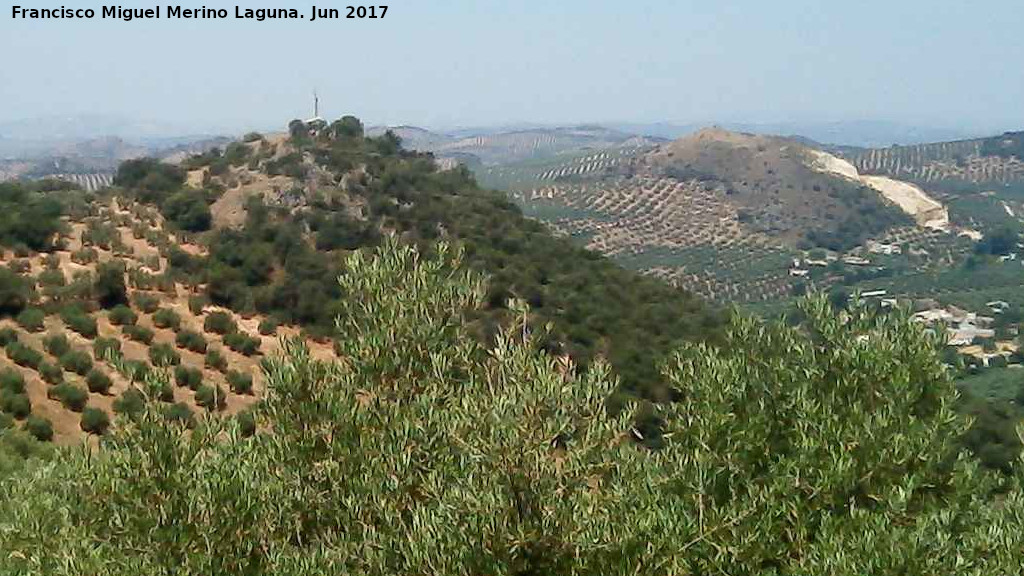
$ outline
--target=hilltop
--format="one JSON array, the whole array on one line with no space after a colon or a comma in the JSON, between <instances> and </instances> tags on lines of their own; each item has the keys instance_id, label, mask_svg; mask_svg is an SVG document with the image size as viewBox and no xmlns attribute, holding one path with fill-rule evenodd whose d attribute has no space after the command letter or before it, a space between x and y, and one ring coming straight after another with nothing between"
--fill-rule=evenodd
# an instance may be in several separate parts
<instances>
[{"instance_id":1,"label":"hilltop","mask_svg":"<svg viewBox=\"0 0 1024 576\"><path fill-rule=\"evenodd\" d=\"M374 246L390 234L429 251L438 242L454 242L465 248L469 265L489 275L486 305L473 320L480 339L491 339L497 322L508 316L510 299L521 299L531 306L531 325L540 332L542 347L586 366L599 355L609 359L623 381L625 389L656 400L671 394L655 369L665 354L682 340L716 338L726 314L685 291L623 269L607 259L554 236L543 224L530 220L501 194L480 188L466 168L446 168L431 155L405 150L394 132L375 137L365 136L361 122L349 116L326 127L292 122L288 135L250 135L225 147L187 159L179 165L140 160L123 163L115 183L125 196L160 208L167 221L209 247L209 256L188 270L206 280L206 292L213 303L243 313L265 314L302 327L312 335L330 336L342 297L336 283L345 253Z\"/></svg>"}]
</instances>

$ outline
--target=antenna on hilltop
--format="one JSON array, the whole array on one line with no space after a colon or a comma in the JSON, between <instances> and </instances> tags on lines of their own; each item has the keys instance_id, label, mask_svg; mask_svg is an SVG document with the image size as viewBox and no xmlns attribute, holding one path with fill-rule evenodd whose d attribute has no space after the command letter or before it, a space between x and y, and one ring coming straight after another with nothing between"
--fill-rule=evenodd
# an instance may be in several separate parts
<instances>
[{"instance_id":1,"label":"antenna on hilltop","mask_svg":"<svg viewBox=\"0 0 1024 576\"><path fill-rule=\"evenodd\" d=\"M313 94L314 98L314 113L313 118L320 118L319 111L319 97L315 89Z\"/></svg>"}]
</instances>

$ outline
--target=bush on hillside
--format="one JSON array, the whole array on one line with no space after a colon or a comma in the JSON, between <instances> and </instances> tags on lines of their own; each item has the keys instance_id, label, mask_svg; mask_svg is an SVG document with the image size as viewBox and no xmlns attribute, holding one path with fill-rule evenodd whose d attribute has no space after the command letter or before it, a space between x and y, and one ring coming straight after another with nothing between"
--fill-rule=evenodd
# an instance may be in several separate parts
<instances>
[{"instance_id":1,"label":"bush on hillside","mask_svg":"<svg viewBox=\"0 0 1024 576\"><path fill-rule=\"evenodd\" d=\"M81 376L85 376L93 367L93 362L89 354L80 350L72 350L60 357L60 363L64 369L75 373Z\"/></svg>"},{"instance_id":2,"label":"bush on hillside","mask_svg":"<svg viewBox=\"0 0 1024 576\"><path fill-rule=\"evenodd\" d=\"M207 342L203 335L197 332L190 330L183 330L177 333L175 341L177 346L198 354L205 354L207 350Z\"/></svg>"},{"instance_id":3,"label":"bush on hillside","mask_svg":"<svg viewBox=\"0 0 1024 576\"><path fill-rule=\"evenodd\" d=\"M191 429L196 426L196 421L192 410L186 403L179 402L166 407L163 412L165 420L170 423L182 425L186 428Z\"/></svg>"},{"instance_id":4,"label":"bush on hillside","mask_svg":"<svg viewBox=\"0 0 1024 576\"><path fill-rule=\"evenodd\" d=\"M228 363L222 352L217 349L209 349L205 355L205 367L217 370L224 373L228 367Z\"/></svg>"},{"instance_id":5,"label":"bush on hillside","mask_svg":"<svg viewBox=\"0 0 1024 576\"><path fill-rule=\"evenodd\" d=\"M111 309L108 314L108 318L111 324L117 326L133 325L137 323L138 318L137 314L126 305L118 305Z\"/></svg>"},{"instance_id":6,"label":"bush on hillside","mask_svg":"<svg viewBox=\"0 0 1024 576\"><path fill-rule=\"evenodd\" d=\"M30 282L9 269L0 266L0 315L17 315L27 306L34 296L34 290Z\"/></svg>"},{"instance_id":7,"label":"bush on hillside","mask_svg":"<svg viewBox=\"0 0 1024 576\"><path fill-rule=\"evenodd\" d=\"M189 388L193 390L197 390L202 382L203 378L202 371L194 367L182 365L175 366L174 375L176 384L181 387Z\"/></svg>"},{"instance_id":8,"label":"bush on hillside","mask_svg":"<svg viewBox=\"0 0 1024 576\"><path fill-rule=\"evenodd\" d=\"M75 412L81 412L85 407L88 402L88 393L85 389L70 383L65 382L52 387L47 391L47 397L58 400L66 408Z\"/></svg>"},{"instance_id":9,"label":"bush on hillside","mask_svg":"<svg viewBox=\"0 0 1024 576\"><path fill-rule=\"evenodd\" d=\"M22 343L16 341L8 344L5 348L8 358L16 364L23 367L36 369L43 360L43 355L38 351Z\"/></svg>"},{"instance_id":10,"label":"bush on hillside","mask_svg":"<svg viewBox=\"0 0 1024 576\"><path fill-rule=\"evenodd\" d=\"M116 306L125 306L128 302L127 287L125 281L125 266L122 261L101 263L98 267L94 288L94 293L97 300L103 308L112 308Z\"/></svg>"},{"instance_id":11,"label":"bush on hillside","mask_svg":"<svg viewBox=\"0 0 1024 576\"><path fill-rule=\"evenodd\" d=\"M180 318L178 314L169 308L162 308L153 313L153 324L158 328L168 328L174 330L178 330L180 327Z\"/></svg>"},{"instance_id":12,"label":"bush on hillside","mask_svg":"<svg viewBox=\"0 0 1024 576\"><path fill-rule=\"evenodd\" d=\"M258 330L259 334L266 336L271 336L276 334L278 327L278 323L274 320L270 318L266 318L259 323Z\"/></svg>"},{"instance_id":13,"label":"bush on hillside","mask_svg":"<svg viewBox=\"0 0 1024 576\"><path fill-rule=\"evenodd\" d=\"M105 435L110 425L109 415L104 410L93 407L87 407L82 412L80 425L82 430L88 433L96 435Z\"/></svg>"},{"instance_id":14,"label":"bush on hillside","mask_svg":"<svg viewBox=\"0 0 1024 576\"><path fill-rule=\"evenodd\" d=\"M98 334L98 328L96 320L87 313L77 306L65 306L61 311L61 319L68 328L86 338L91 339L95 338Z\"/></svg>"},{"instance_id":15,"label":"bush on hillside","mask_svg":"<svg viewBox=\"0 0 1024 576\"><path fill-rule=\"evenodd\" d=\"M149 357L152 364L157 367L165 367L178 365L181 359L179 354L171 345L164 343L159 343L150 347L149 352Z\"/></svg>"},{"instance_id":16,"label":"bush on hillside","mask_svg":"<svg viewBox=\"0 0 1024 576\"><path fill-rule=\"evenodd\" d=\"M112 386L112 382L109 376L98 369L94 368L88 372L85 379L88 390L93 393L108 394Z\"/></svg>"},{"instance_id":17,"label":"bush on hillside","mask_svg":"<svg viewBox=\"0 0 1024 576\"><path fill-rule=\"evenodd\" d=\"M25 381L21 372L14 368L6 367L0 373L0 390L15 393L23 393L25 390Z\"/></svg>"},{"instance_id":18,"label":"bush on hillside","mask_svg":"<svg viewBox=\"0 0 1024 576\"><path fill-rule=\"evenodd\" d=\"M111 355L116 356L120 356L121 350L121 342L115 338L97 337L93 343L93 349L94 357L98 360L106 360Z\"/></svg>"},{"instance_id":19,"label":"bush on hillside","mask_svg":"<svg viewBox=\"0 0 1024 576\"><path fill-rule=\"evenodd\" d=\"M62 356L71 350L71 345L66 336L60 333L46 335L43 340L44 349L51 355L58 358Z\"/></svg>"},{"instance_id":20,"label":"bush on hillside","mask_svg":"<svg viewBox=\"0 0 1024 576\"><path fill-rule=\"evenodd\" d=\"M10 327L2 327L0 330L0 346L5 346L11 342L14 342L18 340L18 336L16 330Z\"/></svg>"},{"instance_id":21,"label":"bush on hillside","mask_svg":"<svg viewBox=\"0 0 1024 576\"><path fill-rule=\"evenodd\" d=\"M47 418L35 415L31 415L26 420L24 426L25 430L38 441L44 442L48 442L52 440L54 433L51 421Z\"/></svg>"},{"instance_id":22,"label":"bush on hillside","mask_svg":"<svg viewBox=\"0 0 1024 576\"><path fill-rule=\"evenodd\" d=\"M32 409L31 401L27 395L23 393L16 393L5 390L0 391L0 410L10 415L18 420L23 420L31 413Z\"/></svg>"},{"instance_id":23,"label":"bush on hillside","mask_svg":"<svg viewBox=\"0 0 1024 576\"><path fill-rule=\"evenodd\" d=\"M258 353L261 343L260 339L252 337L240 332L232 332L223 337L224 344L234 351L247 356L251 356Z\"/></svg>"},{"instance_id":24,"label":"bush on hillside","mask_svg":"<svg viewBox=\"0 0 1024 576\"><path fill-rule=\"evenodd\" d=\"M225 312L219 311L208 314L204 321L204 331L224 335L232 333L237 330L237 326L231 315Z\"/></svg>"},{"instance_id":25,"label":"bush on hillside","mask_svg":"<svg viewBox=\"0 0 1024 576\"><path fill-rule=\"evenodd\" d=\"M17 323L26 331L36 333L42 331L45 327L44 323L46 315L44 311L38 308L25 308L16 318Z\"/></svg>"},{"instance_id":26,"label":"bush on hillside","mask_svg":"<svg viewBox=\"0 0 1024 576\"><path fill-rule=\"evenodd\" d=\"M251 395L253 392L253 379L251 375L235 370L229 370L226 375L226 379L232 392L239 394Z\"/></svg>"},{"instance_id":27,"label":"bush on hillside","mask_svg":"<svg viewBox=\"0 0 1024 576\"><path fill-rule=\"evenodd\" d=\"M126 390L113 402L113 409L116 414L123 415L129 417L135 417L142 413L145 408L146 402L146 397L142 391L134 387Z\"/></svg>"},{"instance_id":28,"label":"bush on hillside","mask_svg":"<svg viewBox=\"0 0 1024 576\"><path fill-rule=\"evenodd\" d=\"M224 391L219 387L205 384L198 387L196 394L196 404L210 411L218 411L226 408L226 397Z\"/></svg>"},{"instance_id":29,"label":"bush on hillside","mask_svg":"<svg viewBox=\"0 0 1024 576\"><path fill-rule=\"evenodd\" d=\"M145 313L150 314L156 312L160 305L160 298L154 295L143 293L136 293L132 299L136 308Z\"/></svg>"},{"instance_id":30,"label":"bush on hillside","mask_svg":"<svg viewBox=\"0 0 1024 576\"><path fill-rule=\"evenodd\" d=\"M38 366L38 371L43 381L51 385L56 385L64 382L64 373L62 368L58 364L47 362L43 362Z\"/></svg>"},{"instance_id":31,"label":"bush on hillside","mask_svg":"<svg viewBox=\"0 0 1024 576\"><path fill-rule=\"evenodd\" d=\"M125 336L134 341L147 345L151 344L154 338L154 332L150 328L139 325L135 325L133 326L126 326L123 330Z\"/></svg>"}]
</instances>

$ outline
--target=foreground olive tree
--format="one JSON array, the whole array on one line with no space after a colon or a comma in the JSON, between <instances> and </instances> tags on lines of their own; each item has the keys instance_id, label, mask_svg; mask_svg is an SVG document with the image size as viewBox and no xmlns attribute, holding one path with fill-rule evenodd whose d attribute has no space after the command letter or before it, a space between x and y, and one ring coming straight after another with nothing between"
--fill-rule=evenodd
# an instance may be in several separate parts
<instances>
[{"instance_id":1,"label":"foreground olive tree","mask_svg":"<svg viewBox=\"0 0 1024 576\"><path fill-rule=\"evenodd\" d=\"M231 421L207 419L190 431L168 425L157 410L146 411L113 431L99 452L75 451L17 474L0 484L0 574L264 574L283 575L358 574L579 574L1016 575L1024 558L1024 504L1017 479L1003 485L953 449L965 425L950 411L955 392L926 333L899 315L875 315L859 307L838 317L818 298L803 303L804 320L794 327L737 318L726 346L685 345L664 368L683 398L667 411L666 448L651 452L638 447L628 416L610 417L604 405L616 381L601 362L580 376L566 362L538 353L527 328L528 309L486 349L470 337L463 314L484 298L483 281L462 267L460 253L443 247L432 258L390 241L374 255L353 254L340 281L348 303L338 319L339 363L318 362L300 343L290 342L284 354L265 363L268 396L257 411L258 433L246 439Z\"/></svg>"}]
</instances>

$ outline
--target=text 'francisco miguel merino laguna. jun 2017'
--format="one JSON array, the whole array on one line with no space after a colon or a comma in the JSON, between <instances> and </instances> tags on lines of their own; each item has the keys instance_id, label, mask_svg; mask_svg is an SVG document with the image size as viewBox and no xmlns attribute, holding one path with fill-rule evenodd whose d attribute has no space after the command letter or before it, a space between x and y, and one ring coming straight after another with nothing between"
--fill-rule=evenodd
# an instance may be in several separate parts
<instances>
[{"instance_id":1,"label":"text 'francisco miguel merino laguna. jun 2017'","mask_svg":"<svg viewBox=\"0 0 1024 576\"><path fill-rule=\"evenodd\" d=\"M168 5L149 8L128 8L120 6L103 6L96 8L71 8L65 7L43 8L12 6L12 19L36 20L113 19L126 21L156 19L202 20L207 19L226 19L230 18L259 21L283 19L315 21L325 19L383 19L389 6L380 5L370 6L348 6L333 8L319 8L313 5L305 12L295 8L263 8L255 9L236 6L231 10L224 8L194 7L172 6Z\"/></svg>"}]
</instances>

